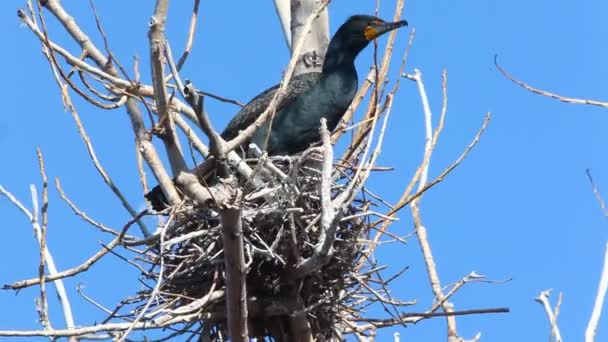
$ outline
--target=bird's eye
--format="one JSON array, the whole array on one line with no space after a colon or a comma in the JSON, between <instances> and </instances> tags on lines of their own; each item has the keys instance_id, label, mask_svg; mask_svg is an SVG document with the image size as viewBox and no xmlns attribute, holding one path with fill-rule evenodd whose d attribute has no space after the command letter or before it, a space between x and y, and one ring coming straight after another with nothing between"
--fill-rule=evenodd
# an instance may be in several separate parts
<instances>
[{"instance_id":1,"label":"bird's eye","mask_svg":"<svg viewBox=\"0 0 608 342\"><path fill-rule=\"evenodd\" d=\"M383 23L383 21L378 19L374 19L376 20L373 20L371 24L374 25L382 25Z\"/></svg>"}]
</instances>

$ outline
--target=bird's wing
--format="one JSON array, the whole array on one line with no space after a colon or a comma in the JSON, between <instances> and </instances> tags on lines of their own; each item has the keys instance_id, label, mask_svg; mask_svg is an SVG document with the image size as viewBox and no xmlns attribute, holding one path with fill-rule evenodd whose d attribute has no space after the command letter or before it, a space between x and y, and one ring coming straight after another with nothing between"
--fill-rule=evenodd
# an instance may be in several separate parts
<instances>
[{"instance_id":1,"label":"bird's wing","mask_svg":"<svg viewBox=\"0 0 608 342\"><path fill-rule=\"evenodd\" d=\"M253 123L267 108L280 85L276 85L259 94L243 107L233 118L224 130L221 135L225 140L230 140L237 136L240 131L243 130ZM278 112L283 108L291 103L301 94L317 83L321 76L321 72L311 72L298 75L292 78L286 90L286 94L277 106L276 111Z\"/></svg>"},{"instance_id":2,"label":"bird's wing","mask_svg":"<svg viewBox=\"0 0 608 342\"><path fill-rule=\"evenodd\" d=\"M239 111L229 123L221 135L223 139L230 140L237 136L240 131L246 128L256 120L266 109L270 103L279 86L278 84L266 90L255 97ZM286 94L281 102L277 105L277 112L292 102L301 94L313 86L320 78L321 73L317 72L312 72L294 76L287 88ZM157 186L145 195L146 198L155 211L161 211L167 207L167 201L160 187L161 186ZM207 165L204 163L197 167L197 171L203 165Z\"/></svg>"}]
</instances>

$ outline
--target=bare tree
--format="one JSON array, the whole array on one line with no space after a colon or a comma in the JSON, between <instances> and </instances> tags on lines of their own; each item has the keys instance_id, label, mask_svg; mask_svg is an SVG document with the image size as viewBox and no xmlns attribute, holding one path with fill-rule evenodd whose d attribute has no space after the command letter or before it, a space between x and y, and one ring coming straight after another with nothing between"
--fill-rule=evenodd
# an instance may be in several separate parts
<instances>
[{"instance_id":1,"label":"bare tree","mask_svg":"<svg viewBox=\"0 0 608 342\"><path fill-rule=\"evenodd\" d=\"M492 282L474 271L448 286L441 282L420 208L424 192L439 183L462 162L479 141L491 118L488 112L477 134L456 160L434 178L430 177L430 163L447 116L447 71L443 75L441 111L438 116L432 113L421 71L406 72L406 61L416 32L412 31L397 75L388 75L397 32L391 32L383 52L375 45L375 62L337 131L331 133L321 121L322 144L293 157L269 157L263 150L255 160L242 160L234 150L252 137L255 131L272 116L294 74L318 70L328 42L328 1L274 1L292 54L277 93L264 113L233 140L225 141L212 126L204 108L204 97L236 102L197 90L192 83L182 83L180 72L193 45L200 1L194 0L186 48L177 60L164 36L169 0L156 0L149 27L150 69L135 67L130 74L112 50L111 38L104 35L103 22L92 7L104 45L98 48L58 0L29 2L17 15L40 42L67 108L71 112L93 164L102 178L133 218L116 230L89 217L70 200L57 181L56 188L67 205L87 223L106 233L111 241L82 264L63 271L57 270L45 238L47 228L47 178L41 151L38 156L43 183L41 208L36 187L32 187L33 208L29 209L2 186L0 192L26 215L34 227L41 251L38 276L6 285L5 289L17 290L33 286L40 287L40 329L0 331L0 336L47 336L51 338L127 340L131 331L169 328L166 338L189 333L203 341L245 341L270 337L277 341L339 341L349 334L363 341L374 341L378 329L393 326L404 326L437 316L446 318L448 341L465 341L457 332L456 316L508 312L505 308L456 310L450 299L468 282ZM101 165L71 98L74 93L100 109L125 111L131 120L143 193L149 191L144 165L150 169L170 204L163 213L136 212ZM372 174L388 170L377 165L393 104L403 78L416 83L423 108L426 144L419 164L397 203L388 203L365 186ZM87 271L102 258L120 248L130 255L148 289L125 299L109 312L103 323L77 327L61 280ZM415 302L393 298L390 283L406 270L388 276L374 252L382 243L402 244L407 233L390 230L402 208L409 206L415 225L414 234L420 246L434 304L421 312L402 311ZM47 288L49 281L56 284L62 303L67 329L54 329L48 317ZM81 50L77 54L58 44L46 29L45 19L52 15ZM332 144L343 134L351 134L351 141L341 158L335 158ZM186 140L205 161L200 165L190 165L181 139ZM151 231L140 219L146 215L157 215L160 223ZM159 138L170 163L165 167L152 140ZM385 317L369 317L365 310L371 306L383 307ZM213 167L220 181L207 185L203 176ZM142 84L139 75L144 70L151 71L152 84ZM394 20L400 19L404 1L395 2ZM356 123L353 114L360 109L363 114ZM141 232L132 232L136 224Z\"/></svg>"}]
</instances>

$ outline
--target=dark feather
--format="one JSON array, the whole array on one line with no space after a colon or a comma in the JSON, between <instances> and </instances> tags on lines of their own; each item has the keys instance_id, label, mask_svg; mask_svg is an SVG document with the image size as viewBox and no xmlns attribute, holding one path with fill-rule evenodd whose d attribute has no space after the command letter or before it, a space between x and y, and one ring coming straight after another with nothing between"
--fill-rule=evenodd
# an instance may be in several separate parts
<instances>
[{"instance_id":1,"label":"dark feather","mask_svg":"<svg viewBox=\"0 0 608 342\"><path fill-rule=\"evenodd\" d=\"M244 107L237 113L224 130L221 135L225 140L230 140L236 137L240 131L245 129L255 121L267 108L280 85L275 85L260 94L254 98ZM301 94L309 89L318 82L322 74L319 72L312 72L298 75L292 78L287 88L286 94L276 108L276 112L280 111L291 103Z\"/></svg>"}]
</instances>

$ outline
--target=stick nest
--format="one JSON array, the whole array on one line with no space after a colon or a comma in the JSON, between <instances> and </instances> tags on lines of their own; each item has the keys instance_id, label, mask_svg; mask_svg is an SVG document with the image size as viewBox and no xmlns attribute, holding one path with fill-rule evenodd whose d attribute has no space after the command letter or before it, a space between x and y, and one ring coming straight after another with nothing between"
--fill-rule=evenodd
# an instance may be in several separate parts
<instances>
[{"instance_id":1,"label":"stick nest","mask_svg":"<svg viewBox=\"0 0 608 342\"><path fill-rule=\"evenodd\" d=\"M253 187L250 181L240 181L242 216L247 276L246 281L251 336L268 336L279 337L287 327L307 321L314 336L322 340L329 338L340 324L344 308L349 307L355 293L361 288L352 276L360 271L366 238L369 226L364 214L372 203L360 196L340 209L334 238L332 251L323 267L305 275L293 272L298 264L312 256L321 238L321 153L313 149L299 157L282 157L257 163L267 165L255 168L256 177L264 180L264 187ZM226 336L226 306L223 295L225 287L222 232L219 215L215 209L203 208L186 199L170 216L163 241L164 250L161 254L160 242L152 246L142 255L147 271L142 273L144 282L156 284L162 278L156 297L146 313L146 318L171 317L179 323L179 315L195 315L210 335ZM345 189L353 169L334 168L331 191L333 199ZM154 286L138 295L141 307L152 297ZM161 260L164 268L160 276Z\"/></svg>"}]
</instances>

